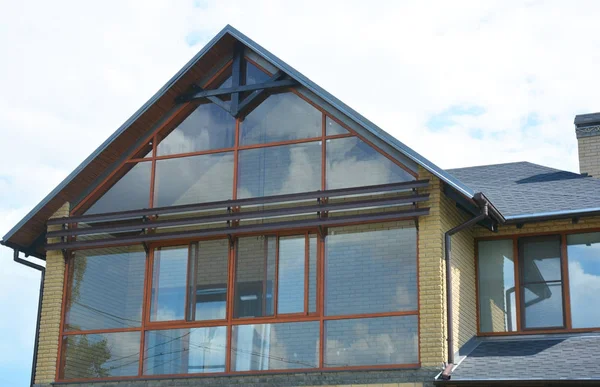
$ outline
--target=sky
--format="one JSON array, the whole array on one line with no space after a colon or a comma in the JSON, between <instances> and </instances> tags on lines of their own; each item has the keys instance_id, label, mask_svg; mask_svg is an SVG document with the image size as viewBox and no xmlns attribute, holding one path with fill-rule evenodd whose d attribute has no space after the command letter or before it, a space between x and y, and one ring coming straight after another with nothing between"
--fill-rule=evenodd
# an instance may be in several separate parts
<instances>
[{"instance_id":1,"label":"sky","mask_svg":"<svg viewBox=\"0 0 600 387\"><path fill-rule=\"evenodd\" d=\"M231 24L422 155L444 168L518 161L527 161L572 171L578 170L577 151L573 122L574 115L599 111L600 64L600 2L590 1L323 1L255 1L129 0L93 2L71 1L0 1L0 236L4 234L107 138L226 24ZM0 349L0 386L26 386L29 379L40 274L12 262L12 250L0 247Z\"/></svg>"}]
</instances>

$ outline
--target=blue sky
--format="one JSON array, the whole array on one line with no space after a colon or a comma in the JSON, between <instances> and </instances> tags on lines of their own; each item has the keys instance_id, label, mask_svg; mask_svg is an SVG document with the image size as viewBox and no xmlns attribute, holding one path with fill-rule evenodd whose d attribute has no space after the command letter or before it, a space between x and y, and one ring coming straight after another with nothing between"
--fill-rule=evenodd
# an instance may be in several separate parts
<instances>
[{"instance_id":1,"label":"blue sky","mask_svg":"<svg viewBox=\"0 0 600 387\"><path fill-rule=\"evenodd\" d=\"M592 1L462 1L448 2L404 1L330 1L276 2L263 0L197 1L137 0L90 2L61 0L53 2L20 2L0 0L0 138L0 236L5 233L152 95L228 22L432 161L444 168L522 160L577 171L577 158L573 119L576 114L598 111L600 47L600 3ZM40 274L13 263L10 249L0 248L0 341L6 350L0 352L0 385L23 386L28 384Z\"/></svg>"}]
</instances>

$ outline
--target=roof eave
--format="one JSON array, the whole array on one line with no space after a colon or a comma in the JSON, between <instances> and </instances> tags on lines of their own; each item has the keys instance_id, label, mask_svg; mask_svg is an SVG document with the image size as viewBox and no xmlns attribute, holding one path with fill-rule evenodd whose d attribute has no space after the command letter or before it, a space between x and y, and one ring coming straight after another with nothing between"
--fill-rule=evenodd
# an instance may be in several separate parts
<instances>
[{"instance_id":1,"label":"roof eave","mask_svg":"<svg viewBox=\"0 0 600 387\"><path fill-rule=\"evenodd\" d=\"M600 208L590 208L586 209L566 210L549 212L526 214L510 216L507 216L505 224L509 224L528 223L544 221L583 217L598 216L600 215Z\"/></svg>"}]
</instances>

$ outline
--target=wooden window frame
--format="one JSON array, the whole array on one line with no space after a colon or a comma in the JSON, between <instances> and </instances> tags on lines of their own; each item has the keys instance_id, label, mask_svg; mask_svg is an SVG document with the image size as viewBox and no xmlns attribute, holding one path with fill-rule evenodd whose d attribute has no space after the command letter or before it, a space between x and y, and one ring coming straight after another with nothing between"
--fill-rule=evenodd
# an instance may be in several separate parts
<instances>
[{"instance_id":1,"label":"wooden window frame","mask_svg":"<svg viewBox=\"0 0 600 387\"><path fill-rule=\"evenodd\" d=\"M567 236L574 234L583 234L587 233L600 232L600 228L597 228L529 233L480 237L474 239L475 247L475 254L474 258L475 266L476 296L476 310L477 336L506 336L540 334L559 333L576 333L597 332L600 328L600 324L598 327L584 328L573 328L572 323L570 293L570 287L568 265ZM554 235L560 237L560 248L562 287L563 313L564 327L538 328L525 328L523 325L523 311L521 292L522 281L521 280L521 258L519 253L518 240L522 238L545 236L552 236ZM481 332L480 327L479 270L478 260L479 258L478 249L478 244L482 241L493 241L495 240L512 240L514 261L514 270L517 329L515 331L503 332Z\"/></svg>"}]
</instances>

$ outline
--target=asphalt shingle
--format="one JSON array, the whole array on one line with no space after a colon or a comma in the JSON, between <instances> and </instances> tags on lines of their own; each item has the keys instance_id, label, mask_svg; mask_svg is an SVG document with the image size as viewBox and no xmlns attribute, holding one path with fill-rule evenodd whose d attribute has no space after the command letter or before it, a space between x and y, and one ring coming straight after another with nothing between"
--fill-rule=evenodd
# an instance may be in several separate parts
<instances>
[{"instance_id":1,"label":"asphalt shingle","mask_svg":"<svg viewBox=\"0 0 600 387\"><path fill-rule=\"evenodd\" d=\"M600 209L600 180L575 173L551 168L527 162L510 163L454 169L446 170L476 192L483 192L505 217L509 218L516 216L545 214L560 211L571 211L595 209Z\"/></svg>"},{"instance_id":2,"label":"asphalt shingle","mask_svg":"<svg viewBox=\"0 0 600 387\"><path fill-rule=\"evenodd\" d=\"M590 334L578 334L580 335L548 337L534 339L521 337L508 339L482 338L479 344L453 371L451 380L455 382L462 381L511 380L596 380L600 381L600 360L597 355L600 351L600 335Z\"/></svg>"}]
</instances>

